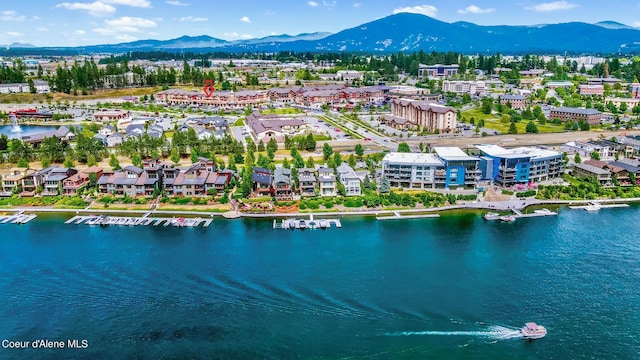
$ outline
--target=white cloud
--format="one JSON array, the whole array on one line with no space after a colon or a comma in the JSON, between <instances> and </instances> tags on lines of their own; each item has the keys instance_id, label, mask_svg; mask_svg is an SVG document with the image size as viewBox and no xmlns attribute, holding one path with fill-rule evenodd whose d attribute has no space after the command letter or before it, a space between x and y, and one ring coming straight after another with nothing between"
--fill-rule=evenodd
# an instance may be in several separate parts
<instances>
[{"instance_id":1,"label":"white cloud","mask_svg":"<svg viewBox=\"0 0 640 360\"><path fill-rule=\"evenodd\" d=\"M36 29L39 32L44 32L49 31L49 29L45 27L40 27Z\"/></svg>"},{"instance_id":2,"label":"white cloud","mask_svg":"<svg viewBox=\"0 0 640 360\"><path fill-rule=\"evenodd\" d=\"M465 14L469 13L474 14L482 14L491 13L495 11L495 9L493 8L487 8L483 9L475 5L469 5L469 6L463 9L459 9L457 12L460 14Z\"/></svg>"},{"instance_id":3,"label":"white cloud","mask_svg":"<svg viewBox=\"0 0 640 360\"><path fill-rule=\"evenodd\" d=\"M186 3L182 3L181 1L175 0L168 0L164 2L170 5L177 6L188 6L188 4Z\"/></svg>"},{"instance_id":4,"label":"white cloud","mask_svg":"<svg viewBox=\"0 0 640 360\"><path fill-rule=\"evenodd\" d=\"M77 30L76 29L75 34L79 35L83 35L87 32L84 30L79 29L81 30Z\"/></svg>"},{"instance_id":5,"label":"white cloud","mask_svg":"<svg viewBox=\"0 0 640 360\"><path fill-rule=\"evenodd\" d=\"M250 23L251 23L251 19L248 17L247 16L243 16L240 20L241 22Z\"/></svg>"},{"instance_id":6,"label":"white cloud","mask_svg":"<svg viewBox=\"0 0 640 360\"><path fill-rule=\"evenodd\" d=\"M122 42L128 42L135 41L138 39L128 34L123 34L121 35L116 36L116 39Z\"/></svg>"},{"instance_id":7,"label":"white cloud","mask_svg":"<svg viewBox=\"0 0 640 360\"><path fill-rule=\"evenodd\" d=\"M320 5L317 2L313 1L308 1L307 4L312 7L316 7Z\"/></svg>"},{"instance_id":8,"label":"white cloud","mask_svg":"<svg viewBox=\"0 0 640 360\"><path fill-rule=\"evenodd\" d=\"M92 29L92 31L103 35L110 35L128 33L138 33L142 32L141 28L145 28L148 29L156 27L157 25L154 21L142 18L134 17L121 17L121 18L109 20L105 20L105 27Z\"/></svg>"},{"instance_id":9,"label":"white cloud","mask_svg":"<svg viewBox=\"0 0 640 360\"><path fill-rule=\"evenodd\" d=\"M276 14L276 12L272 10L266 10L264 14L266 16L272 16Z\"/></svg>"},{"instance_id":10,"label":"white cloud","mask_svg":"<svg viewBox=\"0 0 640 360\"><path fill-rule=\"evenodd\" d=\"M332 2L328 2L323 0L323 1L322 5L326 7L334 7L336 4L336 0L335 0Z\"/></svg>"},{"instance_id":11,"label":"white cloud","mask_svg":"<svg viewBox=\"0 0 640 360\"><path fill-rule=\"evenodd\" d=\"M354 2L356 3L353 3L353 7L356 8L360 8L362 4L358 2Z\"/></svg>"},{"instance_id":12,"label":"white cloud","mask_svg":"<svg viewBox=\"0 0 640 360\"><path fill-rule=\"evenodd\" d=\"M90 15L99 17L104 16L115 13L116 9L114 6L103 3L98 1L91 3L68 3L68 2L57 4L55 8L64 8L70 10L84 10L88 11Z\"/></svg>"},{"instance_id":13,"label":"white cloud","mask_svg":"<svg viewBox=\"0 0 640 360\"><path fill-rule=\"evenodd\" d=\"M133 7L147 8L151 8L151 2L148 0L99 0L101 1L108 4L123 5Z\"/></svg>"},{"instance_id":14,"label":"white cloud","mask_svg":"<svg viewBox=\"0 0 640 360\"><path fill-rule=\"evenodd\" d=\"M538 12L548 12L560 10L568 10L577 7L577 5L566 1L557 1L555 2L543 3L529 7L526 7L526 9Z\"/></svg>"},{"instance_id":15,"label":"white cloud","mask_svg":"<svg viewBox=\"0 0 640 360\"><path fill-rule=\"evenodd\" d=\"M223 33L224 36L231 39L250 39L255 38L253 35L249 34L240 34L236 32L232 32L228 33Z\"/></svg>"},{"instance_id":16,"label":"white cloud","mask_svg":"<svg viewBox=\"0 0 640 360\"><path fill-rule=\"evenodd\" d=\"M203 22L208 20L209 19L202 17L198 17L189 16L185 17L181 17L180 20L180 21L185 22Z\"/></svg>"},{"instance_id":17,"label":"white cloud","mask_svg":"<svg viewBox=\"0 0 640 360\"><path fill-rule=\"evenodd\" d=\"M8 11L2 11L0 14L0 20L3 21L23 21L27 18L26 17L22 15L17 15L16 11L10 10L6 10Z\"/></svg>"},{"instance_id":18,"label":"white cloud","mask_svg":"<svg viewBox=\"0 0 640 360\"><path fill-rule=\"evenodd\" d=\"M20 37L24 35L23 33L17 32L9 31L5 33L8 35L14 37Z\"/></svg>"},{"instance_id":19,"label":"white cloud","mask_svg":"<svg viewBox=\"0 0 640 360\"><path fill-rule=\"evenodd\" d=\"M38 21L36 20L40 20L40 17L38 16L33 16L32 19Z\"/></svg>"},{"instance_id":20,"label":"white cloud","mask_svg":"<svg viewBox=\"0 0 640 360\"><path fill-rule=\"evenodd\" d=\"M158 26L154 21L142 18L136 17L130 17L126 16L116 19L110 20L106 20L105 23L110 26L118 28L119 27L132 27L139 28L137 27L146 28L150 28Z\"/></svg>"},{"instance_id":21,"label":"white cloud","mask_svg":"<svg viewBox=\"0 0 640 360\"><path fill-rule=\"evenodd\" d=\"M411 7L397 8L393 10L393 14L401 13L405 12L410 13L415 13L424 15L432 17L435 17L437 13L438 9L434 6L430 5L416 5L418 6Z\"/></svg>"}]
</instances>

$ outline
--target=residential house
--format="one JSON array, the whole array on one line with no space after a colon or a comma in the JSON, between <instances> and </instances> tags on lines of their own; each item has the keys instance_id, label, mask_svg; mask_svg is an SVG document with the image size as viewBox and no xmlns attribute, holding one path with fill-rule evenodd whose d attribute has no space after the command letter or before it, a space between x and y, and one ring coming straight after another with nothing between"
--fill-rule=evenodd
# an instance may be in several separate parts
<instances>
[{"instance_id":1,"label":"residential house","mask_svg":"<svg viewBox=\"0 0 640 360\"><path fill-rule=\"evenodd\" d=\"M610 171L593 165L582 163L576 163L573 167L573 175L577 178L594 178L603 186L612 186L612 175Z\"/></svg>"},{"instance_id":2,"label":"residential house","mask_svg":"<svg viewBox=\"0 0 640 360\"><path fill-rule=\"evenodd\" d=\"M319 185L320 192L320 196L336 196L337 194L336 177L333 169L324 167L320 167L317 171L318 171L318 177L317 177Z\"/></svg>"},{"instance_id":3,"label":"residential house","mask_svg":"<svg viewBox=\"0 0 640 360\"><path fill-rule=\"evenodd\" d=\"M152 166L147 170L134 166L128 166L111 174L105 174L98 180L99 190L113 195L134 197L139 196L151 196L157 187L159 179L159 171L154 171Z\"/></svg>"},{"instance_id":4,"label":"residential house","mask_svg":"<svg viewBox=\"0 0 640 360\"><path fill-rule=\"evenodd\" d=\"M28 135L21 138L23 142L28 143L35 147L43 142L45 138L55 137L59 138L63 142L68 142L75 139L76 135L72 132L65 126L60 126L57 130L47 131L39 133Z\"/></svg>"},{"instance_id":5,"label":"residential house","mask_svg":"<svg viewBox=\"0 0 640 360\"><path fill-rule=\"evenodd\" d=\"M23 171L19 170L14 170L9 173L4 175L2 178L2 191L0 192L0 196L6 196L4 197L12 196L12 194L20 189L22 185L22 180L25 175Z\"/></svg>"},{"instance_id":6,"label":"residential house","mask_svg":"<svg viewBox=\"0 0 640 360\"><path fill-rule=\"evenodd\" d=\"M301 196L316 196L316 187L318 186L318 182L315 175L315 169L309 168L299 168L298 171L298 183L299 191Z\"/></svg>"},{"instance_id":7,"label":"residential house","mask_svg":"<svg viewBox=\"0 0 640 360\"><path fill-rule=\"evenodd\" d=\"M337 167L338 179L341 184L345 187L345 196L357 196L361 195L361 179L356 173L354 169L350 167L347 163L344 162Z\"/></svg>"},{"instance_id":8,"label":"residential house","mask_svg":"<svg viewBox=\"0 0 640 360\"><path fill-rule=\"evenodd\" d=\"M47 171L43 173L43 191L42 195L47 196L53 196L62 194L63 184L64 180L78 173L77 169L69 168L55 167L51 167L46 169Z\"/></svg>"},{"instance_id":9,"label":"residential house","mask_svg":"<svg viewBox=\"0 0 640 360\"><path fill-rule=\"evenodd\" d=\"M207 195L206 190L206 182L210 173L205 167L200 164L195 164L187 169L180 171L173 183L173 195L190 196L203 196Z\"/></svg>"},{"instance_id":10,"label":"residential house","mask_svg":"<svg viewBox=\"0 0 640 360\"><path fill-rule=\"evenodd\" d=\"M271 170L263 168L258 167L254 167L252 171L253 192L257 196L270 196L273 194L274 190L272 183L272 175Z\"/></svg>"},{"instance_id":11,"label":"residential house","mask_svg":"<svg viewBox=\"0 0 640 360\"><path fill-rule=\"evenodd\" d=\"M291 174L291 170L286 168L279 167L275 169L273 182L273 186L275 190L275 196L276 200L293 200L293 190Z\"/></svg>"},{"instance_id":12,"label":"residential house","mask_svg":"<svg viewBox=\"0 0 640 360\"><path fill-rule=\"evenodd\" d=\"M578 153L582 159L586 159L592 157L594 153L597 154L597 158L601 160L608 160L613 159L614 151L611 145L592 141L587 142L575 141L565 143L561 149L569 154L573 154Z\"/></svg>"},{"instance_id":13,"label":"residential house","mask_svg":"<svg viewBox=\"0 0 640 360\"><path fill-rule=\"evenodd\" d=\"M621 183L627 183L628 185L629 179L629 174L628 170L624 167L618 166L610 162L606 162L598 160L590 159L583 162L585 164L592 165L608 171L612 174L612 182L614 178Z\"/></svg>"}]
</instances>

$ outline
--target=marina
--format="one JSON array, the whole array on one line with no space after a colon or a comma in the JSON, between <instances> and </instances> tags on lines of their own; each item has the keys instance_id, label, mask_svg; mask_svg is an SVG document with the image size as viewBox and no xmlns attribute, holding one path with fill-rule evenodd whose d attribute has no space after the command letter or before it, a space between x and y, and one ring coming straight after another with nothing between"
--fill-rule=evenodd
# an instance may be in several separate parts
<instances>
[{"instance_id":1,"label":"marina","mask_svg":"<svg viewBox=\"0 0 640 360\"><path fill-rule=\"evenodd\" d=\"M309 229L325 229L333 227L338 228L342 228L341 220L336 218L328 219L314 219L313 214L311 214L309 219L298 219L294 218L290 219L282 219L280 222L274 218L273 223L273 229L282 229L287 230L302 229L300 230Z\"/></svg>"},{"instance_id":2,"label":"marina","mask_svg":"<svg viewBox=\"0 0 640 360\"><path fill-rule=\"evenodd\" d=\"M25 210L21 210L12 215L6 215L0 216L0 224L8 224L6 223L15 224L25 224L36 218L38 216L35 214L25 214Z\"/></svg>"},{"instance_id":3,"label":"marina","mask_svg":"<svg viewBox=\"0 0 640 360\"><path fill-rule=\"evenodd\" d=\"M107 226L111 225L124 226L146 226L150 225L155 226L162 226L166 227L170 226L179 227L207 227L212 223L213 219L193 218L188 218L182 217L178 218L174 217L170 218L162 217L161 218L151 217L149 212L140 217L127 217L100 215L76 216L64 222L65 224L86 225L92 225Z\"/></svg>"}]
</instances>

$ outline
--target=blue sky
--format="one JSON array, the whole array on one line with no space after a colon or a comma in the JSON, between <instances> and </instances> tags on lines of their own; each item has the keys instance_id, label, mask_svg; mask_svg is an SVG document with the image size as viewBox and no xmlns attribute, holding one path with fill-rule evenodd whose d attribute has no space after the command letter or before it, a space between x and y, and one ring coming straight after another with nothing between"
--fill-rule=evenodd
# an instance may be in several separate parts
<instances>
[{"instance_id":1,"label":"blue sky","mask_svg":"<svg viewBox=\"0 0 640 360\"><path fill-rule=\"evenodd\" d=\"M0 2L0 44L10 44L16 42L29 43L39 46L71 46L126 42L143 39L170 39L185 35L207 35L227 40L262 37L278 34L295 34L320 31L336 32L399 12L417 12L448 22L467 21L483 25L528 25L574 21L593 22L611 20L640 27L640 0L628 0L604 2L597 0L429 0L420 1L400 0L147 0L39 0L7 1Z\"/></svg>"}]
</instances>

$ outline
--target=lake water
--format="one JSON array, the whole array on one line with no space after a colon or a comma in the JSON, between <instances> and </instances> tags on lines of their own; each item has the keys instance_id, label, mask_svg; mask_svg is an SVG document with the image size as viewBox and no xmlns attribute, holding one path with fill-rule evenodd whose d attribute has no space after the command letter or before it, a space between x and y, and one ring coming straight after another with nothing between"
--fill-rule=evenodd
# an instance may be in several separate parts
<instances>
[{"instance_id":1,"label":"lake water","mask_svg":"<svg viewBox=\"0 0 640 360\"><path fill-rule=\"evenodd\" d=\"M640 240L638 222L640 206L620 209L603 209L596 213L561 208L557 217L519 219L513 223L486 222L478 212L446 214L437 219L377 221L370 218L344 218L342 229L314 230L273 230L270 220L215 220L209 228L119 227L64 225L61 216L43 215L28 225L0 225L0 338L18 341L85 339L89 343L86 349L0 349L1 359L272 359L335 359L339 358L404 359L638 359L640 352ZM516 330L529 320L547 326L548 337L534 341L520 340Z\"/></svg>"},{"instance_id":2,"label":"lake water","mask_svg":"<svg viewBox=\"0 0 640 360\"><path fill-rule=\"evenodd\" d=\"M40 126L20 125L22 132L16 132L12 131L13 127L10 125L6 125L4 126L0 126L0 134L5 134L11 139L15 138L19 139L24 136L32 135L38 133L54 130L57 128L54 126Z\"/></svg>"}]
</instances>

